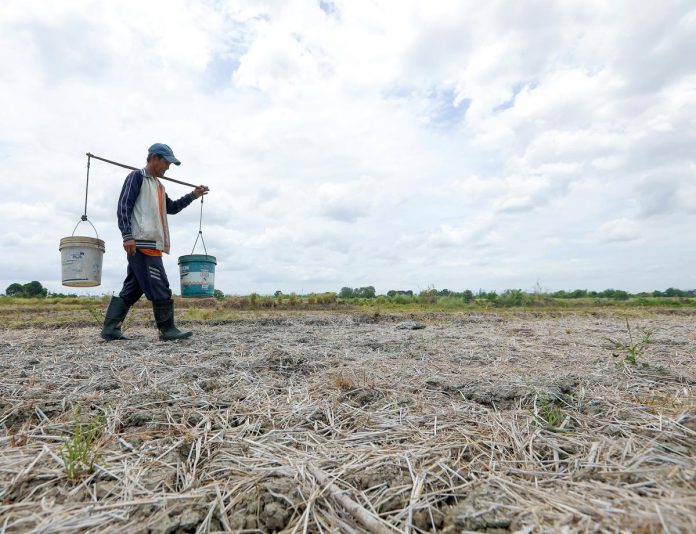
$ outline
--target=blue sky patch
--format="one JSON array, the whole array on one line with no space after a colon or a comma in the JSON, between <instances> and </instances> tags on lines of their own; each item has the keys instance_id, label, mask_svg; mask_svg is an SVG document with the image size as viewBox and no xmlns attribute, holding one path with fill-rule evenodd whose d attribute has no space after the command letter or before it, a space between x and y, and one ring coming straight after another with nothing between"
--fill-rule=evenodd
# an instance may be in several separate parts
<instances>
[{"instance_id":1,"label":"blue sky patch","mask_svg":"<svg viewBox=\"0 0 696 534\"><path fill-rule=\"evenodd\" d=\"M203 84L205 88L212 92L228 88L231 84L233 74L240 65L239 58L230 54L224 55L216 55L208 64L203 76L204 83Z\"/></svg>"},{"instance_id":2,"label":"blue sky patch","mask_svg":"<svg viewBox=\"0 0 696 534\"><path fill-rule=\"evenodd\" d=\"M328 15L333 15L335 14L337 10L336 6L332 1L328 0L319 0L319 5L320 9L326 13Z\"/></svg>"},{"instance_id":3,"label":"blue sky patch","mask_svg":"<svg viewBox=\"0 0 696 534\"><path fill-rule=\"evenodd\" d=\"M491 111L495 112L503 111L514 107L515 100L518 94L526 87L533 89L538 86L538 81L525 81L523 82L518 82L513 85L513 93L511 98L499 105L494 107Z\"/></svg>"},{"instance_id":4,"label":"blue sky patch","mask_svg":"<svg viewBox=\"0 0 696 534\"><path fill-rule=\"evenodd\" d=\"M471 99L464 99L455 106L454 102L457 96L453 89L448 89L437 91L431 96L432 108L430 115L431 124L436 128L449 129L454 128L464 122L466 113L471 103Z\"/></svg>"}]
</instances>

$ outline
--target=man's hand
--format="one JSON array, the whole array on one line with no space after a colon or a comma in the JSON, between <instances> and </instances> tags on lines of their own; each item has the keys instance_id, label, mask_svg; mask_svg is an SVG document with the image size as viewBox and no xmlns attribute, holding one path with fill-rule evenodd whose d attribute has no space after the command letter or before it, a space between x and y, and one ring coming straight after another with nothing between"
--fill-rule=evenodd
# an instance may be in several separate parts
<instances>
[{"instance_id":1,"label":"man's hand","mask_svg":"<svg viewBox=\"0 0 696 534\"><path fill-rule=\"evenodd\" d=\"M199 198L203 195L208 193L209 189L208 187L203 185L199 185L199 186L195 188L192 192L193 195L195 199Z\"/></svg>"},{"instance_id":2,"label":"man's hand","mask_svg":"<svg viewBox=\"0 0 696 534\"><path fill-rule=\"evenodd\" d=\"M136 254L136 244L135 240L128 240L123 242L123 246L128 255L132 256Z\"/></svg>"}]
</instances>

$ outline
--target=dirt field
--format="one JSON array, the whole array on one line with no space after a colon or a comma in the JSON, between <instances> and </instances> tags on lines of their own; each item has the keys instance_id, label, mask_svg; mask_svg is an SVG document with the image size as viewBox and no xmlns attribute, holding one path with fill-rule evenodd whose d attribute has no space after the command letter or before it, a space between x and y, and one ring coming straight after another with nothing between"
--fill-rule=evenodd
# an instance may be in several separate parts
<instances>
[{"instance_id":1,"label":"dirt field","mask_svg":"<svg viewBox=\"0 0 696 534\"><path fill-rule=\"evenodd\" d=\"M159 343L154 330L139 326L128 330L138 341L101 343L97 327L3 330L0 341L0 532L76 532L171 533L228 531L260 532L696 532L696 315L655 313L631 317L632 334L639 340L644 327L653 333L636 366L623 364L629 349L618 349L605 338L629 342L624 316L603 314L456 314L413 318L342 314L288 315L245 319L221 325L191 325L197 334L190 342ZM94 471L68 476L63 442L74 433L73 410L79 405L83 434L92 422L96 431Z\"/></svg>"}]
</instances>

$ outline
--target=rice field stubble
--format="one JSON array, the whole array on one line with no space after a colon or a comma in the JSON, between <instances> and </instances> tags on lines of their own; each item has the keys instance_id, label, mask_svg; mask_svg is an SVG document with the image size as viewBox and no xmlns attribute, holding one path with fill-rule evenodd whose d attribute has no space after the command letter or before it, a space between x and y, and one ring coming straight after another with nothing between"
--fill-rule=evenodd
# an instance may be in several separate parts
<instances>
[{"instance_id":1,"label":"rice field stubble","mask_svg":"<svg viewBox=\"0 0 696 534\"><path fill-rule=\"evenodd\" d=\"M196 337L185 342L159 343L154 330L138 324L128 331L137 341L102 343L96 326L3 329L0 342L0 532L150 532L157 533L234 531L333 532L561 532L692 532L696 530L696 342L692 314L645 313L631 320L635 328L651 329L651 341L634 367L607 340L627 337L624 315L565 313L553 315L524 313L449 314L415 317L317 313L249 317L218 325L191 325ZM92 465L68 477L63 444L75 437L76 418L86 430L101 422L90 446Z\"/></svg>"}]
</instances>

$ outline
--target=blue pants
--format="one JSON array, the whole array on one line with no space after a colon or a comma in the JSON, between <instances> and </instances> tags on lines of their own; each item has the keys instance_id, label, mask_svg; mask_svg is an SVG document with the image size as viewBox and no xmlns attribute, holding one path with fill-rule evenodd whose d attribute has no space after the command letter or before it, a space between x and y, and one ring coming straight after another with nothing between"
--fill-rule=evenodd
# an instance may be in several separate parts
<instances>
[{"instance_id":1,"label":"blue pants","mask_svg":"<svg viewBox=\"0 0 696 534\"><path fill-rule=\"evenodd\" d=\"M124 282L123 287L119 295L128 306L132 306L143 294L151 301L170 299L172 294L161 257L144 255L138 250L134 256L127 255L128 263L127 276Z\"/></svg>"}]
</instances>

